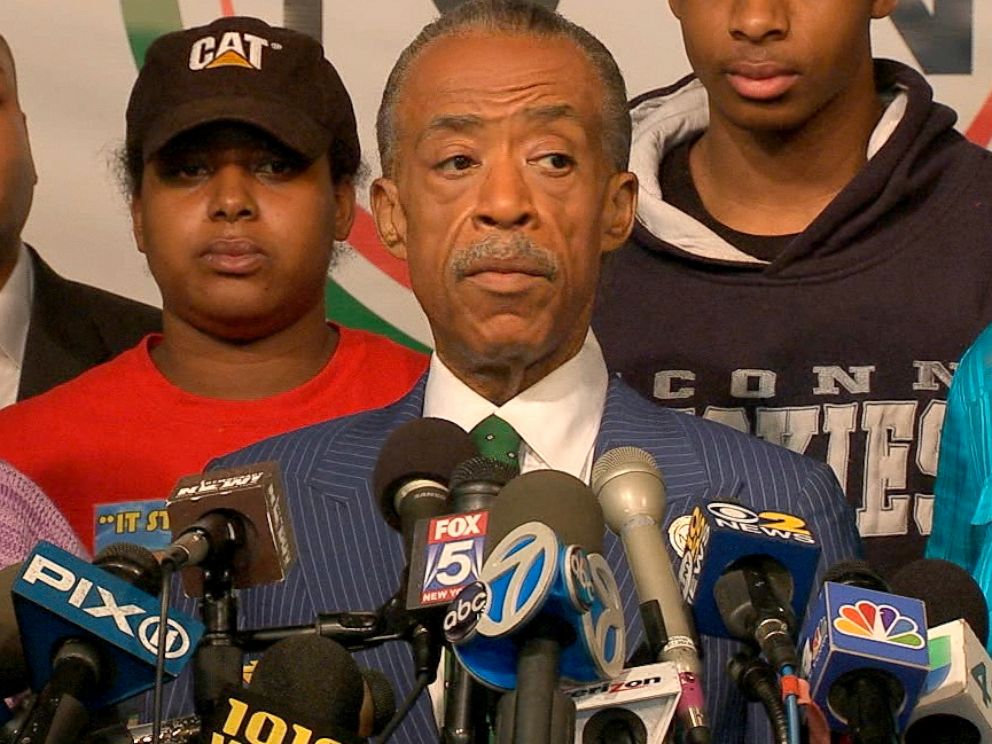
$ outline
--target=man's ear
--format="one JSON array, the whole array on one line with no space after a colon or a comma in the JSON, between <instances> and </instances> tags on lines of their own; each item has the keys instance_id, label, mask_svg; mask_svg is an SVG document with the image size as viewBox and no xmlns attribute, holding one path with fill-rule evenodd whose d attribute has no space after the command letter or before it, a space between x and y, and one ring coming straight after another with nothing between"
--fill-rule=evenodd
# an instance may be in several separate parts
<instances>
[{"instance_id":1,"label":"man's ear","mask_svg":"<svg viewBox=\"0 0 992 744\"><path fill-rule=\"evenodd\" d=\"M38 181L38 177L30 142L30 138L27 125L27 119L26 115L22 110L21 114L22 120L22 125L24 129L24 144L26 149L32 175L32 184L37 185Z\"/></svg>"},{"instance_id":2,"label":"man's ear","mask_svg":"<svg viewBox=\"0 0 992 744\"><path fill-rule=\"evenodd\" d=\"M379 238L392 255L401 259L406 259L406 251L407 225L404 211L399 199L398 189L394 180L384 177L374 180L370 188L370 199L374 220Z\"/></svg>"},{"instance_id":3,"label":"man's ear","mask_svg":"<svg viewBox=\"0 0 992 744\"><path fill-rule=\"evenodd\" d=\"M681 16L682 4L681 0L669 0L669 5L672 12L677 18L681 20Z\"/></svg>"},{"instance_id":4,"label":"man's ear","mask_svg":"<svg viewBox=\"0 0 992 744\"><path fill-rule=\"evenodd\" d=\"M141 203L141 195L136 195L131 198L130 209L133 235L139 252L146 253L145 249Z\"/></svg>"},{"instance_id":5,"label":"man's ear","mask_svg":"<svg viewBox=\"0 0 992 744\"><path fill-rule=\"evenodd\" d=\"M636 176L628 170L612 174L607 189L607 197L604 206L604 226L602 252L607 253L622 246L631 233L635 219L638 190L638 181Z\"/></svg>"},{"instance_id":6,"label":"man's ear","mask_svg":"<svg viewBox=\"0 0 992 744\"><path fill-rule=\"evenodd\" d=\"M339 241L346 240L351 230L355 217L355 209L356 195L353 181L349 178L344 178L341 182L334 185L335 211L334 234L335 239Z\"/></svg>"}]
</instances>

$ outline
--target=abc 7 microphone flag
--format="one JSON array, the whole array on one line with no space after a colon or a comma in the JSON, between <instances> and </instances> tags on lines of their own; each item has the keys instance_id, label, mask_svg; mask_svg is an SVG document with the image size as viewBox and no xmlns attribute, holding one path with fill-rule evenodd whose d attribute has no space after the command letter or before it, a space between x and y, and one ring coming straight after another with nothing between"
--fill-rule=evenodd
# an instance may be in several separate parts
<instances>
[{"instance_id":1,"label":"abc 7 microphone flag","mask_svg":"<svg viewBox=\"0 0 992 744\"><path fill-rule=\"evenodd\" d=\"M445 633L459 661L480 682L494 689L509 690L516 688L517 664L514 636L540 613L550 613L568 622L577 640L562 650L560 668L562 677L580 683L614 677L621 671L625 656L624 622L619 591L611 570L603 557L597 553L589 554L577 545L561 545L553 529L539 522L528 522L511 531L495 548L484 565L478 581L465 588L451 604L444 621Z\"/></svg>"}]
</instances>

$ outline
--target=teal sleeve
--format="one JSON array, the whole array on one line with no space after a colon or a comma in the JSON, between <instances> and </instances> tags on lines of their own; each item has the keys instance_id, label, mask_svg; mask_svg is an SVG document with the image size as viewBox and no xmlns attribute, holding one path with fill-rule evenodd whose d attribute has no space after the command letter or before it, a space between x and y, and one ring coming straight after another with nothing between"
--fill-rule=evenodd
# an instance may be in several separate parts
<instances>
[{"instance_id":1,"label":"teal sleeve","mask_svg":"<svg viewBox=\"0 0 992 744\"><path fill-rule=\"evenodd\" d=\"M951 386L942 433L935 496L932 530L926 549L926 557L950 560L975 574L983 554L991 546L985 546L992 521L992 398L992 330L987 328L962 359ZM992 592L992 571L982 587L988 597ZM982 579L976 574L976 580L983 584Z\"/></svg>"}]
</instances>

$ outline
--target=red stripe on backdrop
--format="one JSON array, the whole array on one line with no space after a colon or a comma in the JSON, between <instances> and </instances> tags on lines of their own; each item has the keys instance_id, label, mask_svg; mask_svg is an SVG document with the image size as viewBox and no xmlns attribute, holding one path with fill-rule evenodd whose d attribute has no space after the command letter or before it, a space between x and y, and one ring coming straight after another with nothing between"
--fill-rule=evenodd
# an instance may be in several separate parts
<instances>
[{"instance_id":1,"label":"red stripe on backdrop","mask_svg":"<svg viewBox=\"0 0 992 744\"><path fill-rule=\"evenodd\" d=\"M380 242L376 232L371 214L364 209L356 206L356 217L348 241L358 253L382 272L407 289L411 288L406 261L393 257Z\"/></svg>"},{"instance_id":2,"label":"red stripe on backdrop","mask_svg":"<svg viewBox=\"0 0 992 744\"><path fill-rule=\"evenodd\" d=\"M233 3L233 0L220 0L221 14L222 16L226 17L235 16L235 11Z\"/></svg>"},{"instance_id":3,"label":"red stripe on backdrop","mask_svg":"<svg viewBox=\"0 0 992 744\"><path fill-rule=\"evenodd\" d=\"M991 92L979 113L966 131L966 137L971 141L983 147L988 147L992 141L992 94Z\"/></svg>"}]
</instances>

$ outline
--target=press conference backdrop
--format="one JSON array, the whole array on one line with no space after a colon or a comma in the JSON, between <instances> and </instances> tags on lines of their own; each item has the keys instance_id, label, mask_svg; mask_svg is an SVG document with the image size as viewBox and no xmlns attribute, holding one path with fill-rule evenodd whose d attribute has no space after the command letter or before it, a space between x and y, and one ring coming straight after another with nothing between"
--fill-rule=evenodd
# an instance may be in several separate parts
<instances>
[{"instance_id":1,"label":"press conference backdrop","mask_svg":"<svg viewBox=\"0 0 992 744\"><path fill-rule=\"evenodd\" d=\"M206 23L222 15L251 15L319 37L354 98L364 154L373 174L379 172L373 124L384 81L399 51L425 23L462 0L4 0L0 5L0 28L15 52L22 105L27 115L39 182L25 236L58 270L71 277L158 305L158 291L133 243L127 208L111 163L122 142L125 104L146 46L160 33ZM902 0L893 18L874 23L875 54L905 61L926 73L939 99L959 111L959 129L986 148L992 141L992 3L985 0ZM429 345L429 329L409 288L405 267L378 244L368 211L367 192L361 188L361 210L348 244L327 282L332 316L348 324L376 328L412 345ZM594 32L614 52L625 74L631 96L672 82L689 72L678 27L665 0L539 0Z\"/></svg>"}]
</instances>

